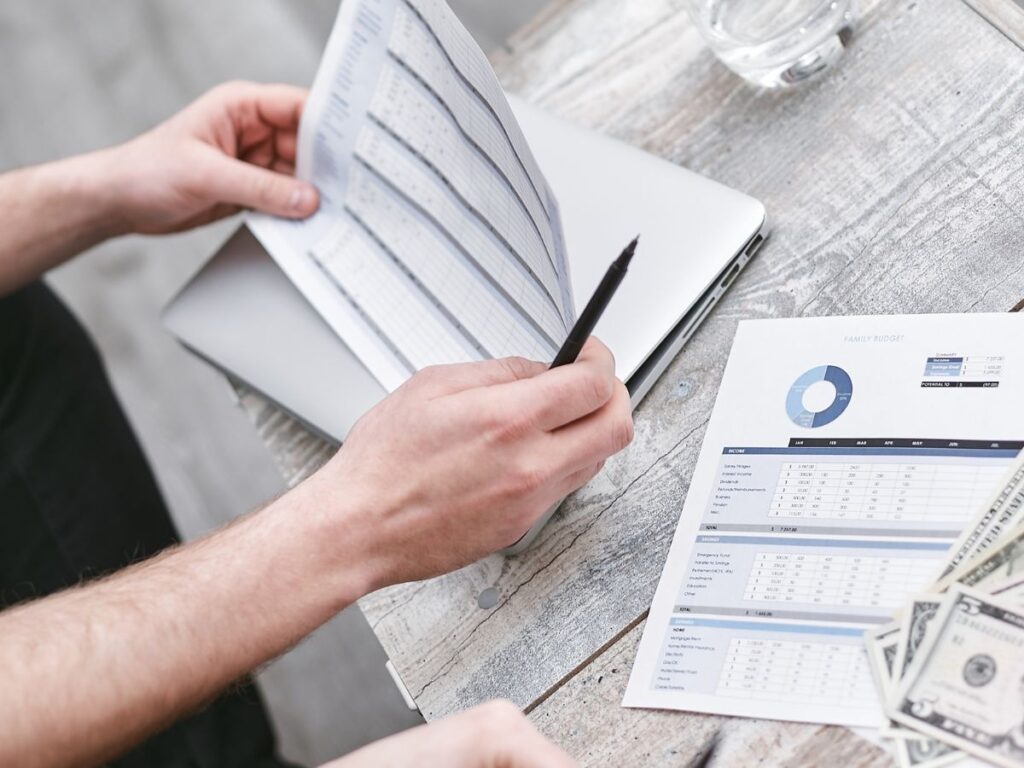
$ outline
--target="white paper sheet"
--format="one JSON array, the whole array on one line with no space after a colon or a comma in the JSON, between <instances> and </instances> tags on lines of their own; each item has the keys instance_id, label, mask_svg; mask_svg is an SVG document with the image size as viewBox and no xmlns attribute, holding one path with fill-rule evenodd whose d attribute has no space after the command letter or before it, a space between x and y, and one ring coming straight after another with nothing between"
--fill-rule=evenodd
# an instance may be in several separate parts
<instances>
[{"instance_id":1,"label":"white paper sheet","mask_svg":"<svg viewBox=\"0 0 1024 768\"><path fill-rule=\"evenodd\" d=\"M279 265L381 383L391 391L424 365L518 355L544 360L553 357L575 318L557 205L529 149L487 59L443 0L344 0L302 118L296 175L315 184L321 193L321 211L305 222L291 222L253 214L248 224Z\"/></svg>"},{"instance_id":2,"label":"white paper sheet","mask_svg":"<svg viewBox=\"0 0 1024 768\"><path fill-rule=\"evenodd\" d=\"M894 316L770 320L741 323L628 685L624 706L678 709L763 718L875 727L882 716L863 649L863 630L888 620L909 594L931 583L944 553L995 485L1024 440L1024 318L1009 313L997 315Z\"/></svg>"}]
</instances>

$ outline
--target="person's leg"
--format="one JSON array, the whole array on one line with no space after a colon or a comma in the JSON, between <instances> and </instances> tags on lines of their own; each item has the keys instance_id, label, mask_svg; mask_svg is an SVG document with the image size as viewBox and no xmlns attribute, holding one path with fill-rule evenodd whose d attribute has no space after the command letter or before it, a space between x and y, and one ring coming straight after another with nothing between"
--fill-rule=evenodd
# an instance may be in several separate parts
<instances>
[{"instance_id":1,"label":"person's leg","mask_svg":"<svg viewBox=\"0 0 1024 768\"><path fill-rule=\"evenodd\" d=\"M0 299L0 609L26 599L46 595L86 579L115 571L179 541L150 469L110 386L96 349L81 326L46 286L39 282ZM118 768L186 766L190 768L278 767L273 734L258 692L249 680L197 713L171 727L111 764Z\"/></svg>"}]
</instances>

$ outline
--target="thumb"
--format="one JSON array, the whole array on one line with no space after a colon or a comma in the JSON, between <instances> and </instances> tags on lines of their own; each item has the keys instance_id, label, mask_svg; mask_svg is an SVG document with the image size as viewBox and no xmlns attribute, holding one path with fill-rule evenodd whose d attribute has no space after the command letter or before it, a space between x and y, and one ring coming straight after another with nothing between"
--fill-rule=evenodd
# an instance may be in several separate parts
<instances>
[{"instance_id":1,"label":"thumb","mask_svg":"<svg viewBox=\"0 0 1024 768\"><path fill-rule=\"evenodd\" d=\"M223 157L214 172L208 175L211 187L205 191L219 203L227 203L287 218L305 218L314 213L319 205L319 196L313 185L290 176L272 171L238 160Z\"/></svg>"}]
</instances>

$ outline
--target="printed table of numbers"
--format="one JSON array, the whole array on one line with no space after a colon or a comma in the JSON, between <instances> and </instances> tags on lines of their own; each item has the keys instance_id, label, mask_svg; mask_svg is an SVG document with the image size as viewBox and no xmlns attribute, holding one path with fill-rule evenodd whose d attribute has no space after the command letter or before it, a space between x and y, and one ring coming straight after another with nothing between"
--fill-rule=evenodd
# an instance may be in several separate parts
<instances>
[{"instance_id":1,"label":"printed table of numbers","mask_svg":"<svg viewBox=\"0 0 1024 768\"><path fill-rule=\"evenodd\" d=\"M935 574L935 563L929 559L896 557L856 556L821 554L762 553L755 556L744 594L744 600L839 606L858 606L874 608L895 608L903 602L905 595L923 589Z\"/></svg>"},{"instance_id":2,"label":"printed table of numbers","mask_svg":"<svg viewBox=\"0 0 1024 768\"><path fill-rule=\"evenodd\" d=\"M897 521L922 521L963 523L977 507L984 503L1003 472L1003 467L966 466L932 463L851 463L802 461L783 463L768 516L784 518Z\"/></svg>"},{"instance_id":3,"label":"printed table of numbers","mask_svg":"<svg viewBox=\"0 0 1024 768\"><path fill-rule=\"evenodd\" d=\"M768 639L733 638L730 642L717 690L717 695L784 702L797 702L828 705L843 705L856 708L871 708L876 706L876 697L862 648L857 645L808 642Z\"/></svg>"}]
</instances>

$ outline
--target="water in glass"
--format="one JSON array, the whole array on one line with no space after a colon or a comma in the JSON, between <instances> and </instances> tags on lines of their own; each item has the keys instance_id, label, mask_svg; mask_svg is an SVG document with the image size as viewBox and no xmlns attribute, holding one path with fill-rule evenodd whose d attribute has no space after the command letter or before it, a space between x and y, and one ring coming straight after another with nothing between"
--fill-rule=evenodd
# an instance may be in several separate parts
<instances>
[{"instance_id":1,"label":"water in glass","mask_svg":"<svg viewBox=\"0 0 1024 768\"><path fill-rule=\"evenodd\" d=\"M727 66L745 78L762 86L775 87L798 83L826 69L840 57L851 36L855 13L854 0L689 0L691 16L714 52Z\"/></svg>"}]
</instances>

